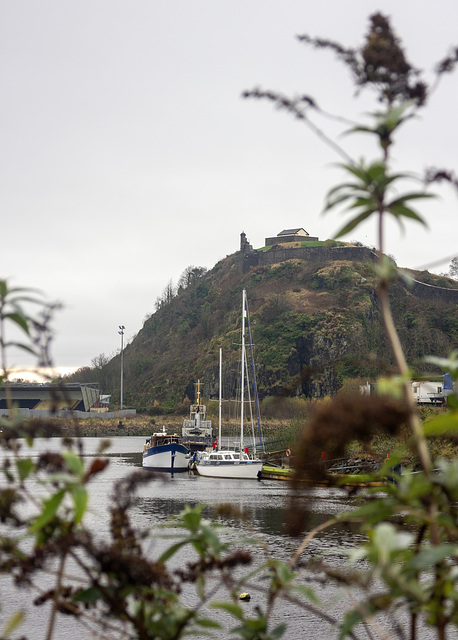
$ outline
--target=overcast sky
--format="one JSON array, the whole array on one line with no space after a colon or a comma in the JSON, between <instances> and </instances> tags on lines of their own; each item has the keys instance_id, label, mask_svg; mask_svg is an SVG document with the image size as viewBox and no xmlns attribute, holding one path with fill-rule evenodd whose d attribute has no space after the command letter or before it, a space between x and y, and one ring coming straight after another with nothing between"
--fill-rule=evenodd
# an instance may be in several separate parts
<instances>
[{"instance_id":1,"label":"overcast sky","mask_svg":"<svg viewBox=\"0 0 458 640\"><path fill-rule=\"evenodd\" d=\"M284 228L301 227L321 239L330 238L343 223L336 214L321 215L325 194L340 176L331 164L340 159L302 124L266 103L241 99L242 90L258 87L311 94L324 109L356 118L375 106L368 96L355 101L348 71L328 52L311 50L294 38L298 34L329 37L349 46L358 46L367 32L369 15L378 9L389 16L412 64L428 71L458 43L458 5L456 1L372 0L161 0L0 0L0 67L1 277L7 277L11 285L39 287L50 300L59 300L64 306L55 319L54 362L59 367L82 367L100 354L113 355L120 346L118 324L126 325L125 339L135 336L170 278L175 282L188 265L211 267L220 259L238 250L242 230L255 248ZM426 112L401 133L394 154L400 169L421 171L428 165L457 169L458 129L456 122L458 74L445 76ZM445 258L433 271L448 271L448 258L458 253L456 240L458 199L449 188L441 188L439 200L420 206L429 223L428 231L408 224L406 236L390 225L386 250L404 267L417 268ZM374 158L375 148L361 137L342 140L356 157ZM344 238L373 245L375 237L372 223ZM24 357L14 353L10 366L29 363Z\"/></svg>"}]
</instances>

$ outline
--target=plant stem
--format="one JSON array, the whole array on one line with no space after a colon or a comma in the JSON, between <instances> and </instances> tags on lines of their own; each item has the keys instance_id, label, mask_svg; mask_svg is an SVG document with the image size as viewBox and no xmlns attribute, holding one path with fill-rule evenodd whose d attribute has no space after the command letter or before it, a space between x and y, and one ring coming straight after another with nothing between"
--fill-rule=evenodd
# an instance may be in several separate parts
<instances>
[{"instance_id":1,"label":"plant stem","mask_svg":"<svg viewBox=\"0 0 458 640\"><path fill-rule=\"evenodd\" d=\"M57 575L57 580L56 587L54 591L53 600L53 604L49 620L47 632L46 636L46 640L52 640L54 630L56 615L58 608L58 603L60 595L62 580L64 569L66 554L64 553L61 558L59 567Z\"/></svg>"},{"instance_id":2,"label":"plant stem","mask_svg":"<svg viewBox=\"0 0 458 640\"><path fill-rule=\"evenodd\" d=\"M409 378L409 370L399 338L393 319L388 296L388 290L386 282L381 282L379 286L379 297L383 320L400 375L405 378L403 384L404 399L408 409L408 424L415 438L416 443L422 467L426 475L430 475L432 466L429 452L413 396L412 395Z\"/></svg>"}]
</instances>

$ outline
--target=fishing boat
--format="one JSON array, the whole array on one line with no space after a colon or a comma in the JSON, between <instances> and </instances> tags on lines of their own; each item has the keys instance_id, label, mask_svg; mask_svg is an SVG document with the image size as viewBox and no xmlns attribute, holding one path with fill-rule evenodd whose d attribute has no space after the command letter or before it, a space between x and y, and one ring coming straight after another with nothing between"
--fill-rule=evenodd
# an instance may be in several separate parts
<instances>
[{"instance_id":1,"label":"fishing boat","mask_svg":"<svg viewBox=\"0 0 458 640\"><path fill-rule=\"evenodd\" d=\"M187 471L189 462L190 452L188 448L182 444L180 436L177 434L170 435L166 433L165 426L161 432L153 433L151 437L147 439L143 447L142 462L143 467L159 471L176 472Z\"/></svg>"},{"instance_id":2,"label":"fishing boat","mask_svg":"<svg viewBox=\"0 0 458 640\"><path fill-rule=\"evenodd\" d=\"M196 470L201 476L221 478L254 479L260 479L263 462L257 458L254 437L253 442L254 457L248 455L249 448L244 444L244 395L246 356L245 347L245 318L248 318L248 310L245 290L243 290L242 297L242 346L241 369L241 410L240 433L240 445L239 450L221 450L221 413L222 391L222 352L220 348L219 408L219 431L216 449L210 452L206 451L199 454L199 458L196 463Z\"/></svg>"},{"instance_id":3,"label":"fishing boat","mask_svg":"<svg viewBox=\"0 0 458 640\"><path fill-rule=\"evenodd\" d=\"M200 387L200 379L197 382L197 399L196 403L190 405L190 418L183 421L182 432L182 444L188 448L192 452L205 450L208 447L212 447L213 442L212 427L212 421L206 419L206 406L201 402Z\"/></svg>"}]
</instances>

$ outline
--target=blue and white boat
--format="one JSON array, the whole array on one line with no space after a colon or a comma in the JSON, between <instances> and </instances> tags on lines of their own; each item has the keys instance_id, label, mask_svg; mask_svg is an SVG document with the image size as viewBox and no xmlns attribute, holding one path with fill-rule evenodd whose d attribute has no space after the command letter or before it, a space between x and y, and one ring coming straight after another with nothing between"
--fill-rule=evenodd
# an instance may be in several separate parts
<instances>
[{"instance_id":1,"label":"blue and white boat","mask_svg":"<svg viewBox=\"0 0 458 640\"><path fill-rule=\"evenodd\" d=\"M161 432L153 433L151 437L147 439L143 447L142 462L143 467L159 471L176 472L187 471L189 462L190 453L189 449L182 444L180 436L176 434L170 435L166 433L165 426Z\"/></svg>"}]
</instances>

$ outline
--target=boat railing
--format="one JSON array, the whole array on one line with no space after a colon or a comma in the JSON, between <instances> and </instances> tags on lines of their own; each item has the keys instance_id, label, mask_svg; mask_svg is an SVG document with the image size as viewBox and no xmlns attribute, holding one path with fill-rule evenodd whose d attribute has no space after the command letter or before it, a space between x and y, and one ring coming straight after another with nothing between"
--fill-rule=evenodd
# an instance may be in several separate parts
<instances>
[{"instance_id":1,"label":"boat railing","mask_svg":"<svg viewBox=\"0 0 458 640\"><path fill-rule=\"evenodd\" d=\"M183 422L183 428L187 429L190 428L210 429L211 431L212 425L212 421L210 420L205 420L201 421L196 425L194 421L189 419L185 419Z\"/></svg>"},{"instance_id":2,"label":"boat railing","mask_svg":"<svg viewBox=\"0 0 458 640\"><path fill-rule=\"evenodd\" d=\"M211 437L207 435L201 435L197 436L193 435L189 435L185 434L182 438L183 443L189 443L189 442L197 444L213 444L213 437Z\"/></svg>"}]
</instances>

